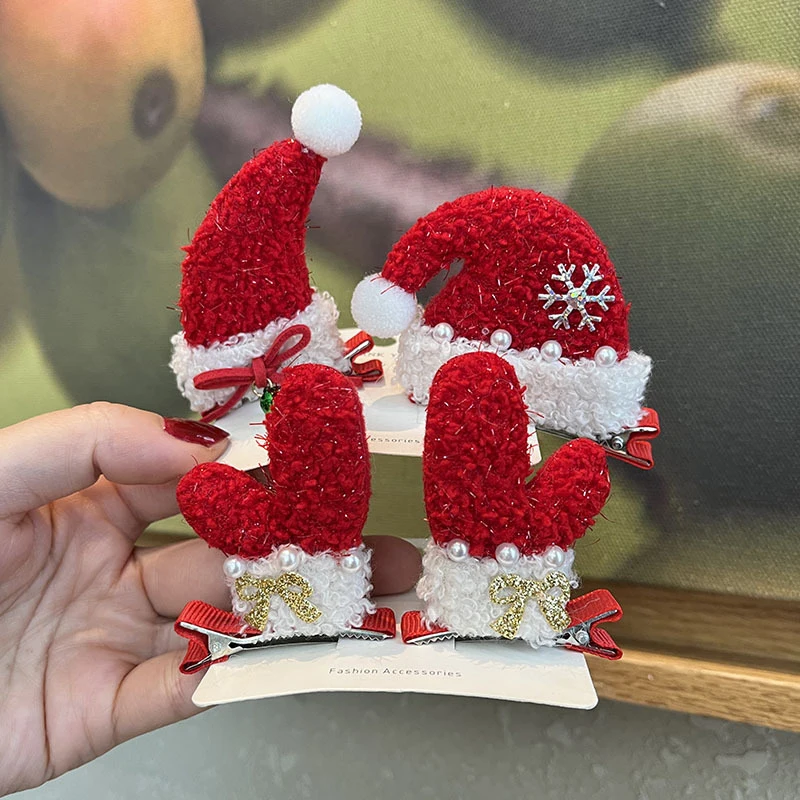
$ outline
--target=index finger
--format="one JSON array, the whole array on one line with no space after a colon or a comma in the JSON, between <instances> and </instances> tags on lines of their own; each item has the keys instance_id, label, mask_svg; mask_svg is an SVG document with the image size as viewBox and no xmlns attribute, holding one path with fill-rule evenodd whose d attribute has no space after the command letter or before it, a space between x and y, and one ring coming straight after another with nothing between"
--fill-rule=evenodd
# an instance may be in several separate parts
<instances>
[{"instance_id":1,"label":"index finger","mask_svg":"<svg viewBox=\"0 0 800 800\"><path fill-rule=\"evenodd\" d=\"M117 484L163 484L185 474L197 463L212 460L222 453L226 445L226 440L208 446L183 442L164 431L164 419L156 414L120 405L101 402L43 415L0 430L0 519L20 514L93 485L100 475Z\"/></svg>"}]
</instances>

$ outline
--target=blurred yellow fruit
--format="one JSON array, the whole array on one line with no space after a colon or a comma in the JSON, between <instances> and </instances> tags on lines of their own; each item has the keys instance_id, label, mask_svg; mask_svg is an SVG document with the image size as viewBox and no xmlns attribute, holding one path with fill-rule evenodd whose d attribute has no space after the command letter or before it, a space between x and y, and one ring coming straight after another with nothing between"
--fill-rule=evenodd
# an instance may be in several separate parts
<instances>
[{"instance_id":1,"label":"blurred yellow fruit","mask_svg":"<svg viewBox=\"0 0 800 800\"><path fill-rule=\"evenodd\" d=\"M202 100L205 70L201 29L194 0L4 0L0 5L0 102L19 160L43 188L64 202L84 208L106 208L139 195L165 173L185 143Z\"/></svg>"}]
</instances>

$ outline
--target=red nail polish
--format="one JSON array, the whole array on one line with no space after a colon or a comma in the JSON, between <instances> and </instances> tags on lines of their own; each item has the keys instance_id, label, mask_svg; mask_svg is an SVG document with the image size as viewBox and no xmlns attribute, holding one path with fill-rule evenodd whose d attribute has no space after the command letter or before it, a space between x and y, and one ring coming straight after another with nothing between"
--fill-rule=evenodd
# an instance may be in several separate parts
<instances>
[{"instance_id":1,"label":"red nail polish","mask_svg":"<svg viewBox=\"0 0 800 800\"><path fill-rule=\"evenodd\" d=\"M200 444L208 447L221 441L230 435L222 429L207 423L179 418L164 418L164 430L172 436L182 441L194 444Z\"/></svg>"}]
</instances>

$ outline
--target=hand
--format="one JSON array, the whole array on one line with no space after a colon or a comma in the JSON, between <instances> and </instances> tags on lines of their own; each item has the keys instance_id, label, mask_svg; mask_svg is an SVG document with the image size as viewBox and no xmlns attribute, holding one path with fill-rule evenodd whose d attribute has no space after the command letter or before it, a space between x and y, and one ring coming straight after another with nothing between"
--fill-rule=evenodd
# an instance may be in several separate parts
<instances>
[{"instance_id":1,"label":"hand","mask_svg":"<svg viewBox=\"0 0 800 800\"><path fill-rule=\"evenodd\" d=\"M147 524L178 512L174 494L178 479L198 462L213 460L223 452L226 443L207 435L205 444L182 441L166 432L162 417L122 406L100 403L39 417L0 431L0 680L4 689L0 698L0 794L32 787L96 757L124 740L198 713L190 698L201 676L182 676L177 669L185 642L174 634L173 621L187 601L198 598L225 608L231 602L220 571L224 556L198 539L156 549L133 547ZM373 551L375 593L402 592L414 584L420 566L416 552L409 544L389 537L366 537Z\"/></svg>"}]
</instances>

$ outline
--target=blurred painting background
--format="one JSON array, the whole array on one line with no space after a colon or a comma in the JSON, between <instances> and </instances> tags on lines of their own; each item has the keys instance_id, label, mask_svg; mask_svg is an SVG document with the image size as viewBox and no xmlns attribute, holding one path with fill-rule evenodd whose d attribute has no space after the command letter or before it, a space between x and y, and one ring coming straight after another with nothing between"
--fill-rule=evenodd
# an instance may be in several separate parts
<instances>
[{"instance_id":1,"label":"blurred painting background","mask_svg":"<svg viewBox=\"0 0 800 800\"><path fill-rule=\"evenodd\" d=\"M631 306L631 345L654 357L654 373L647 401L660 412L664 432L654 445L656 469L647 473L616 463L613 498L599 523L579 546L579 569L585 576L798 600L800 416L800 9L792 0L264 0L3 0L0 17L0 425L71 404L106 398L177 416L188 413L168 368L169 336L176 331L181 252L218 189L255 150L289 134L290 103L301 90L320 82L336 82L359 100L366 127L352 153L327 165L312 210L308 255L314 283L334 293L347 325L350 292L362 274L378 270L393 242L419 217L444 201L499 182L535 188L564 200L587 218L607 244ZM368 531L426 536L418 460L376 457L375 502ZM541 436L545 453L559 444Z\"/></svg>"}]
</instances>

